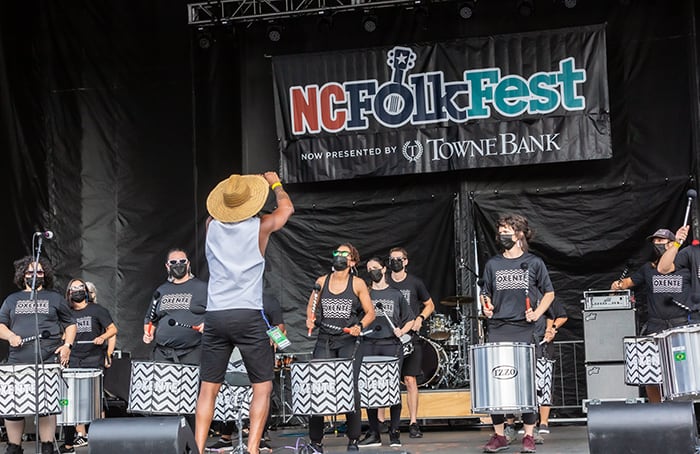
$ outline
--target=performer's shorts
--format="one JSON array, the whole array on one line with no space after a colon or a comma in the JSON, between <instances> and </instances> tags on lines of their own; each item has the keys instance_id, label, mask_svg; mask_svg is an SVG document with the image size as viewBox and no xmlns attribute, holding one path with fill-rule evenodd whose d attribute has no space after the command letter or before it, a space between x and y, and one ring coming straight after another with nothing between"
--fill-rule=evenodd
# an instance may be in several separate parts
<instances>
[{"instance_id":1,"label":"performer's shorts","mask_svg":"<svg viewBox=\"0 0 700 454\"><path fill-rule=\"evenodd\" d=\"M260 311L249 309L234 309L221 311L208 311L205 315L205 328L202 339L202 346L200 372L201 381L220 383L224 381L228 361L234 347L238 347L245 365L249 379L251 383L259 383L272 380L274 376L274 357L269 338L266 333L267 326L263 319Z\"/></svg>"}]
</instances>

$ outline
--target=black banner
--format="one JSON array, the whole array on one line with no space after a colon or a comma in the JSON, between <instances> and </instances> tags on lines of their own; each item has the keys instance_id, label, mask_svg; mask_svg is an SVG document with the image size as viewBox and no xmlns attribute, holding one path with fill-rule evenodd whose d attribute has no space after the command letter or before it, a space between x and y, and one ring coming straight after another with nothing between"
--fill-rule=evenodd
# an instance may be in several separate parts
<instances>
[{"instance_id":1,"label":"black banner","mask_svg":"<svg viewBox=\"0 0 700 454\"><path fill-rule=\"evenodd\" d=\"M288 182L304 182L446 171L460 169L525 165L612 158L604 26L587 27L466 39L453 42L278 57L273 58L277 128L280 139L282 177Z\"/></svg>"}]
</instances>

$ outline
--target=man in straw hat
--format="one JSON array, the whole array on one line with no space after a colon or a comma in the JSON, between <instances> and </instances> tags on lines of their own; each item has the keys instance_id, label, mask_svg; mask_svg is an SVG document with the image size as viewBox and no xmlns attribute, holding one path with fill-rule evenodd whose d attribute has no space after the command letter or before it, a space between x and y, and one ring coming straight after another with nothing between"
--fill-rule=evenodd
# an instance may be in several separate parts
<instances>
[{"instance_id":1,"label":"man in straw hat","mask_svg":"<svg viewBox=\"0 0 700 454\"><path fill-rule=\"evenodd\" d=\"M248 453L257 454L268 411L273 377L273 355L267 334L268 325L263 315L262 291L263 287L264 255L271 233L281 229L294 212L294 207L275 172L267 172L263 175L232 175L218 184L208 196L207 207L210 217L207 224L206 253L210 274L200 370L201 386L196 408L195 437L200 454L204 452L217 395L224 379L228 360L234 347L239 347L252 387L253 395L250 407L250 425L248 443ZM273 213L257 216L265 203L270 189L275 193L277 206Z\"/></svg>"}]
</instances>

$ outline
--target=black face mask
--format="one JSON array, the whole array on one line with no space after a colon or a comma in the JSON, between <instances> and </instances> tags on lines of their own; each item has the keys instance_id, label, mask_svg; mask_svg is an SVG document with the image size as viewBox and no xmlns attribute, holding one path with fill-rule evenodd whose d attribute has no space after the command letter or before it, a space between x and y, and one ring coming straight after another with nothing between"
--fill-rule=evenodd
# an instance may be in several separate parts
<instances>
[{"instance_id":1,"label":"black face mask","mask_svg":"<svg viewBox=\"0 0 700 454\"><path fill-rule=\"evenodd\" d=\"M170 265L170 274L173 278L178 279L184 278L187 273L187 264L185 263L179 264L181 263L176 263L178 264Z\"/></svg>"},{"instance_id":2,"label":"black face mask","mask_svg":"<svg viewBox=\"0 0 700 454\"><path fill-rule=\"evenodd\" d=\"M37 276L36 281L36 288L43 286L44 282L44 278L42 277ZM25 285L30 288L31 288L32 284L32 278L30 277L25 277Z\"/></svg>"},{"instance_id":3,"label":"black face mask","mask_svg":"<svg viewBox=\"0 0 700 454\"><path fill-rule=\"evenodd\" d=\"M381 269L373 269L369 271L369 275L372 281L376 283L378 283L382 280L383 276L383 273Z\"/></svg>"},{"instance_id":4,"label":"black face mask","mask_svg":"<svg viewBox=\"0 0 700 454\"><path fill-rule=\"evenodd\" d=\"M666 245L664 244L653 244L653 249L654 247L656 257L659 258L665 253L666 249Z\"/></svg>"},{"instance_id":5,"label":"black face mask","mask_svg":"<svg viewBox=\"0 0 700 454\"><path fill-rule=\"evenodd\" d=\"M499 236L499 240L498 240L500 244L505 250L509 250L515 245L515 241L512 238L513 234L502 234L500 235Z\"/></svg>"},{"instance_id":6,"label":"black face mask","mask_svg":"<svg viewBox=\"0 0 700 454\"><path fill-rule=\"evenodd\" d=\"M403 260L401 259L395 258L391 258L389 262L389 268L394 272L399 272L403 270L404 268Z\"/></svg>"},{"instance_id":7,"label":"black face mask","mask_svg":"<svg viewBox=\"0 0 700 454\"><path fill-rule=\"evenodd\" d=\"M332 265L333 269L337 271L342 271L348 268L348 258L346 257L341 256L337 256L333 258Z\"/></svg>"},{"instance_id":8,"label":"black face mask","mask_svg":"<svg viewBox=\"0 0 700 454\"><path fill-rule=\"evenodd\" d=\"M86 293L84 290L81 290L77 291L71 292L71 301L78 303L84 301L86 298Z\"/></svg>"}]
</instances>

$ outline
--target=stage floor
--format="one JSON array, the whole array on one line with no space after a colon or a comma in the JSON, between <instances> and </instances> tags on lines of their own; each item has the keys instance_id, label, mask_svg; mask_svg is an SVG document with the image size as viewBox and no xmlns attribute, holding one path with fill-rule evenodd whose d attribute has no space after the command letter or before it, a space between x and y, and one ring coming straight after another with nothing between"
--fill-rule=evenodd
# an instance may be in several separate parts
<instances>
[{"instance_id":1,"label":"stage floor","mask_svg":"<svg viewBox=\"0 0 700 454\"><path fill-rule=\"evenodd\" d=\"M368 454L425 454L430 453L451 454L480 453L491 434L491 430L485 427L477 428L470 428L438 426L424 428L424 437L420 439L409 439L406 426L402 426L401 439L403 446L399 448L388 447L388 434L382 434L383 447L362 448L360 452ZM537 452L547 454L589 454L586 425L555 425L550 428L552 434L544 435L545 444L537 446ZM308 432L302 427L287 427L269 431L274 454L293 453L298 437L307 440ZM338 436L331 434L324 438L325 453L337 454L346 452L347 440L344 435ZM513 443L507 452L516 453L520 451L522 435L518 435L518 441ZM26 454L35 453L34 442L24 442L23 447ZM89 454L88 446L74 450L79 454ZM217 438L211 438L210 443L214 442ZM4 442L0 447L4 451Z\"/></svg>"}]
</instances>

